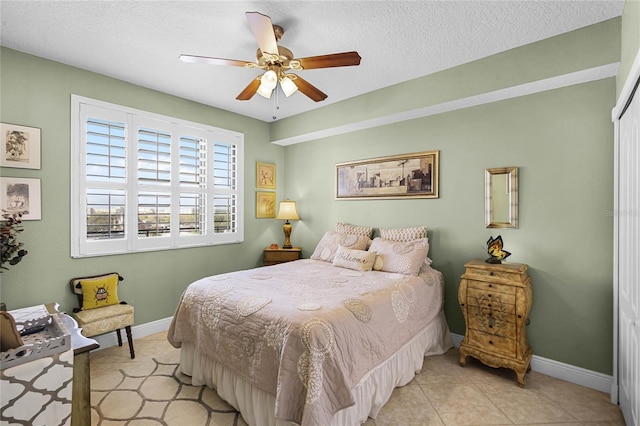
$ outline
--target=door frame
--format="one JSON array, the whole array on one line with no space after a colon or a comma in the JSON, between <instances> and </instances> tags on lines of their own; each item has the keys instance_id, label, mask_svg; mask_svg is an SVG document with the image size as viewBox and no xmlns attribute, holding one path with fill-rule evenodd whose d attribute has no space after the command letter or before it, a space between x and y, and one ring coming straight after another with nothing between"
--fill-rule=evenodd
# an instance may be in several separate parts
<instances>
[{"instance_id":1,"label":"door frame","mask_svg":"<svg viewBox=\"0 0 640 426\"><path fill-rule=\"evenodd\" d=\"M613 337L613 377L611 393L611 402L615 404L619 404L619 368L618 364L619 342L619 305L618 301L619 295L619 282L618 278L619 272L618 264L619 260L618 249L618 235L619 229L618 216L614 213L619 211L619 201L618 197L619 185L619 178L618 174L619 162L619 151L620 123L619 118L623 113L631 100L631 97L636 90L636 96L640 96L640 88L636 88L640 82L640 49L638 49L634 61L628 74L615 106L612 110L611 116L614 127L614 203L613 216L614 220L613 251Z\"/></svg>"}]
</instances>

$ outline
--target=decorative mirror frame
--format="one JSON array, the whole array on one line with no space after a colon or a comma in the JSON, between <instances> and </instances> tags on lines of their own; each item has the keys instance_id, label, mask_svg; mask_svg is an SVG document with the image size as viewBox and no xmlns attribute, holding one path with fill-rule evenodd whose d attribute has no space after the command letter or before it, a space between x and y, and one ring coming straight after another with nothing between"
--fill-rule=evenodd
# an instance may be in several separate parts
<instances>
[{"instance_id":1,"label":"decorative mirror frame","mask_svg":"<svg viewBox=\"0 0 640 426\"><path fill-rule=\"evenodd\" d=\"M504 167L502 168L490 168L485 170L485 219L487 228L518 228L518 167ZM497 175L506 175L507 186L506 190L509 196L508 206L509 215L507 221L496 221L494 215L495 208L492 193L492 187L493 177Z\"/></svg>"}]
</instances>

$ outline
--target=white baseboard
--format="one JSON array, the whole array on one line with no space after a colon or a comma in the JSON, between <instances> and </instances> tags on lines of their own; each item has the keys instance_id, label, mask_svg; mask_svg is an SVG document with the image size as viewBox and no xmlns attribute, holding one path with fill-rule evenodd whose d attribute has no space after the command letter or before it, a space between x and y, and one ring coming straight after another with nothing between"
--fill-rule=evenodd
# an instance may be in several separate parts
<instances>
[{"instance_id":1,"label":"white baseboard","mask_svg":"<svg viewBox=\"0 0 640 426\"><path fill-rule=\"evenodd\" d=\"M538 356L533 355L531 365L531 370L553 377L600 391L609 394L612 388L613 378L612 376L607 375ZM132 334L134 338L140 338L168 330L173 317L170 317L139 325L132 327ZM117 340L115 332L93 337L100 345L100 349L106 348L117 345ZM458 348L464 336L452 333L451 334L454 347ZM126 342L126 336L123 332L123 342Z\"/></svg>"},{"instance_id":2,"label":"white baseboard","mask_svg":"<svg viewBox=\"0 0 640 426\"><path fill-rule=\"evenodd\" d=\"M579 367L538 356L533 354L531 362L531 370L566 381L576 384L594 389L608 394L611 392L613 380L612 376L596 372ZM452 340L455 347L458 348L464 336L452 333Z\"/></svg>"},{"instance_id":3,"label":"white baseboard","mask_svg":"<svg viewBox=\"0 0 640 426\"><path fill-rule=\"evenodd\" d=\"M455 348L459 348L460 346L461 341L462 341L464 336L452 333L451 332L452 342Z\"/></svg>"}]
</instances>

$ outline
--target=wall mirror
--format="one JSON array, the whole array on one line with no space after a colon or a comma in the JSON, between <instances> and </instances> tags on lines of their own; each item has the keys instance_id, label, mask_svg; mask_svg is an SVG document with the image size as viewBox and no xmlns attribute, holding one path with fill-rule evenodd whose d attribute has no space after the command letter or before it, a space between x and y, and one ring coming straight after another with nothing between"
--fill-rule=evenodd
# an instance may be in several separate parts
<instances>
[{"instance_id":1,"label":"wall mirror","mask_svg":"<svg viewBox=\"0 0 640 426\"><path fill-rule=\"evenodd\" d=\"M518 214L518 167L505 167L503 168L490 168L485 170L485 206L486 228L517 228Z\"/></svg>"}]
</instances>

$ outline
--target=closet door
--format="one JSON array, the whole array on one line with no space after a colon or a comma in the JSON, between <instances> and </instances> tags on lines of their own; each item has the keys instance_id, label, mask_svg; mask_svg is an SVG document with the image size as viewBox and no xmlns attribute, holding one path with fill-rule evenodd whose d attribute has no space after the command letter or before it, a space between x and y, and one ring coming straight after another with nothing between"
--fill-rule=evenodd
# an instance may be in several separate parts
<instances>
[{"instance_id":1,"label":"closet door","mask_svg":"<svg viewBox=\"0 0 640 426\"><path fill-rule=\"evenodd\" d=\"M619 403L628 425L640 425L640 139L640 91L636 82L618 114L618 125L616 153L616 180L615 223L616 259L613 280L617 280L618 300L618 349L617 354Z\"/></svg>"}]
</instances>

